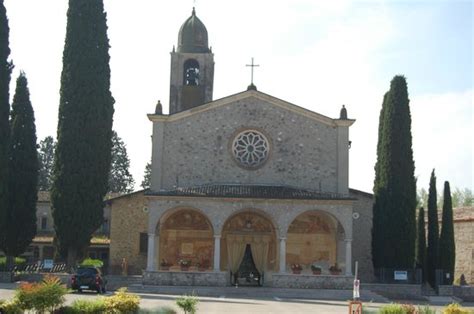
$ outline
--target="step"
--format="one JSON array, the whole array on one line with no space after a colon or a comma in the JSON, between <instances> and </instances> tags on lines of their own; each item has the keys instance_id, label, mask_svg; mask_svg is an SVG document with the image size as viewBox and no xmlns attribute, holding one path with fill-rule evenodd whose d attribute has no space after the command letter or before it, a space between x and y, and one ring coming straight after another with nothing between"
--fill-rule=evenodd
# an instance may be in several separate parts
<instances>
[{"instance_id":1,"label":"step","mask_svg":"<svg viewBox=\"0 0 474 314\"><path fill-rule=\"evenodd\" d=\"M129 291L136 293L142 293L174 295L195 294L199 296L210 297L241 298L269 298L292 299L312 299L335 300L348 300L352 299L352 290L311 289L288 289L265 287L200 287L178 286L159 286L132 284L128 286ZM369 290L361 290L361 301L388 302L387 299Z\"/></svg>"}]
</instances>

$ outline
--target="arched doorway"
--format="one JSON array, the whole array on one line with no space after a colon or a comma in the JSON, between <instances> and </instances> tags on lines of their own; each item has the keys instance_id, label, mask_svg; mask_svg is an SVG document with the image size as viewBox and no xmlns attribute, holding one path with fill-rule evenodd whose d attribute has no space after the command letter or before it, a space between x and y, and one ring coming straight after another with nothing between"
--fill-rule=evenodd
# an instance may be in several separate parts
<instances>
[{"instance_id":1,"label":"arched doorway","mask_svg":"<svg viewBox=\"0 0 474 314\"><path fill-rule=\"evenodd\" d=\"M276 236L274 226L270 220L262 214L252 210L249 211L241 212L229 218L224 225L222 235L221 254L221 263L222 269L228 269L233 275L233 284L242 280L251 284L255 281L260 284L262 284L266 271L273 271L276 266Z\"/></svg>"},{"instance_id":2,"label":"arched doorway","mask_svg":"<svg viewBox=\"0 0 474 314\"><path fill-rule=\"evenodd\" d=\"M159 268L162 270L174 270L187 269L181 267L184 261L189 262L189 266L188 270L198 270L202 271L212 269L214 245L212 225L205 215L194 209L179 209L163 219L160 223L159 237L160 241L159 256Z\"/></svg>"},{"instance_id":3,"label":"arched doorway","mask_svg":"<svg viewBox=\"0 0 474 314\"><path fill-rule=\"evenodd\" d=\"M341 233L343 233L342 227L334 217L322 211L308 211L296 217L288 228L286 248L286 257L287 267L290 271L294 265L301 265L303 273L311 273L311 265L319 265L322 269L323 273L328 273L331 266L339 266L341 259L340 249L343 249L340 244Z\"/></svg>"}]
</instances>

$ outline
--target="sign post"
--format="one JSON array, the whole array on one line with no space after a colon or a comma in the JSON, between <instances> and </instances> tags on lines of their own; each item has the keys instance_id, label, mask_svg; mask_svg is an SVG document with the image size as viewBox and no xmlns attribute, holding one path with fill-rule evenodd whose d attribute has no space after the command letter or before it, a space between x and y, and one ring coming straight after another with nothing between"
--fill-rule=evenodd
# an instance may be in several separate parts
<instances>
[{"instance_id":1,"label":"sign post","mask_svg":"<svg viewBox=\"0 0 474 314\"><path fill-rule=\"evenodd\" d=\"M362 314L362 302L359 301L360 297L360 280L357 279L358 273L358 263L356 260L355 265L355 274L353 286L353 299L349 304L349 314Z\"/></svg>"}]
</instances>

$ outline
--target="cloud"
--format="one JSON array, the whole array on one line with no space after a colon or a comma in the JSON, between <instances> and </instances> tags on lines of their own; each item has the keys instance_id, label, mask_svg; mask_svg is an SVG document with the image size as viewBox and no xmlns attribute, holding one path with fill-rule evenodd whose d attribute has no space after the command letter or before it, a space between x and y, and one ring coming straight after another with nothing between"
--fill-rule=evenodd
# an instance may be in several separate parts
<instances>
[{"instance_id":1,"label":"cloud","mask_svg":"<svg viewBox=\"0 0 474 314\"><path fill-rule=\"evenodd\" d=\"M449 92L437 94L426 94L413 97L410 104L412 116L412 127L413 143L416 171L418 178L418 188L428 188L429 178L432 169L436 168L439 189L443 181L447 180L454 187L473 189L473 152L474 146L473 136L474 132L473 121L473 89L460 92Z\"/></svg>"}]
</instances>

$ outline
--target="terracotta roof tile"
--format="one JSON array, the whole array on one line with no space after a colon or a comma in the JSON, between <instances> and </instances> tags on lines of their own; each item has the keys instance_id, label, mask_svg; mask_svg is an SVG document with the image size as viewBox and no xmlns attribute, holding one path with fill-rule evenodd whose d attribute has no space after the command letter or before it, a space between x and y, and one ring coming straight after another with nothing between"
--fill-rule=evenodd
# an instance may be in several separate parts
<instances>
[{"instance_id":1,"label":"terracotta roof tile","mask_svg":"<svg viewBox=\"0 0 474 314\"><path fill-rule=\"evenodd\" d=\"M245 185L229 184L215 185L211 185L206 185L190 187L180 187L173 190L159 191L158 192L152 191L147 192L146 195L157 196L174 196L195 197L240 198L254 198L277 199L301 199L324 200L329 200L333 199L337 200L346 199L353 199L342 194L332 193L325 193L311 190L285 186L255 185Z\"/></svg>"}]
</instances>

